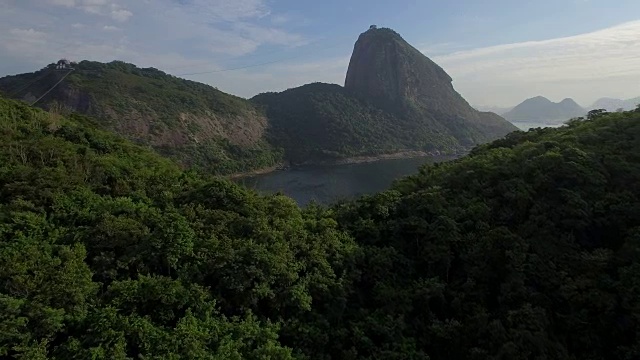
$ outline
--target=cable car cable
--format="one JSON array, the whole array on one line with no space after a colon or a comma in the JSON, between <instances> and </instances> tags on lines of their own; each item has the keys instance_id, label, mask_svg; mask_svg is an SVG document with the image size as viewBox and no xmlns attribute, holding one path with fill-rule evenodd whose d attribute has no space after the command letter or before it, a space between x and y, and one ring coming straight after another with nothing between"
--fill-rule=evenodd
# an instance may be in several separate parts
<instances>
[{"instance_id":1,"label":"cable car cable","mask_svg":"<svg viewBox=\"0 0 640 360\"><path fill-rule=\"evenodd\" d=\"M14 97L37 82L41 80L50 73L47 71L48 69L44 71L44 74L38 77L34 80L28 83L17 90L10 92L9 97Z\"/></svg>"},{"instance_id":2,"label":"cable car cable","mask_svg":"<svg viewBox=\"0 0 640 360\"><path fill-rule=\"evenodd\" d=\"M53 90L59 84L72 72L74 71L74 69L70 69L68 73L66 74L55 84L46 92L39 98L34 102L30 105L33 106L36 104L43 98Z\"/></svg>"}]
</instances>

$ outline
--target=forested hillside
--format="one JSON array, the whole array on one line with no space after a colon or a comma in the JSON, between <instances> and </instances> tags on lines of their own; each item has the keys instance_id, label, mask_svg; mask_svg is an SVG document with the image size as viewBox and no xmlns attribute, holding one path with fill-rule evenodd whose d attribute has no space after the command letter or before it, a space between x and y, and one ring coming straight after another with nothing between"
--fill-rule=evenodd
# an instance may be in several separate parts
<instances>
[{"instance_id":1,"label":"forested hillside","mask_svg":"<svg viewBox=\"0 0 640 360\"><path fill-rule=\"evenodd\" d=\"M105 132L94 130L91 121L79 116L67 119L6 100L0 100L0 315L0 355L28 359L136 359L141 358L236 359L290 358L293 351L278 342L278 333L296 333L316 300L338 301L343 273L343 263L355 249L353 242L336 229L336 223L319 210L302 212L291 199L280 196L263 198L230 182L198 178L155 154Z\"/></svg>"},{"instance_id":2,"label":"forested hillside","mask_svg":"<svg viewBox=\"0 0 640 360\"><path fill-rule=\"evenodd\" d=\"M282 152L268 143L264 136L268 125L266 117L246 100L225 93L208 85L178 78L153 68L139 68L132 64L116 61L109 63L82 61L74 66L74 71L60 70L54 70L54 63L37 72L0 78L0 88L11 96L31 102L46 94L38 103L40 107L64 114L76 112L98 118L102 127L137 143L150 146L162 154L170 157L185 166L194 167L213 174L225 174L272 166L282 160ZM55 89L55 84L65 78Z\"/></svg>"},{"instance_id":3,"label":"forested hillside","mask_svg":"<svg viewBox=\"0 0 640 360\"><path fill-rule=\"evenodd\" d=\"M284 148L286 157L294 163L308 162L357 156L385 154L419 149L425 152L443 152L456 153L464 150L453 136L441 133L436 135L428 129L415 126L411 120L394 115L377 107L371 102L355 97L342 87L334 84L313 83L279 93L265 93L254 97L251 101L264 107L271 122L270 136ZM411 127L415 131L406 131Z\"/></svg>"},{"instance_id":4,"label":"forested hillside","mask_svg":"<svg viewBox=\"0 0 640 360\"><path fill-rule=\"evenodd\" d=\"M337 207L335 213L341 229L346 229L360 246L362 259L357 266L361 271L352 284L351 309L342 320L352 331L334 343L353 341L361 358L377 358L381 353L387 358L477 359L633 359L640 357L640 151L640 111L606 115L595 111L585 121L573 121L569 127L512 133L506 138L475 149L471 155L452 162L425 167L417 175L401 180L389 191Z\"/></svg>"},{"instance_id":5,"label":"forested hillside","mask_svg":"<svg viewBox=\"0 0 640 360\"><path fill-rule=\"evenodd\" d=\"M636 359L640 354L640 112L592 115L565 128L516 132L501 140L475 149L471 155L457 161L425 167L416 175L400 181L390 191L328 208L298 208L292 200L279 195L263 197L229 182L180 170L176 164L112 134L95 129L94 121L77 115L66 118L0 98L0 357L31 359L407 359Z\"/></svg>"}]
</instances>

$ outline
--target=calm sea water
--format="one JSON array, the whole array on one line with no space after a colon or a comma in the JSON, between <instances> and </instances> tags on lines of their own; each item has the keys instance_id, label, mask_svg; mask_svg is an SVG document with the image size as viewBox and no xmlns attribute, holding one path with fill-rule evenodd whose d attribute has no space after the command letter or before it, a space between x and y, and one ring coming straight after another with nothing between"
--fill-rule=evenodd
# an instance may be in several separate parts
<instances>
[{"instance_id":1,"label":"calm sea water","mask_svg":"<svg viewBox=\"0 0 640 360\"><path fill-rule=\"evenodd\" d=\"M368 163L325 166L310 166L275 172L236 180L240 183L263 193L272 193L281 192L291 197L303 206L313 201L323 204L329 204L342 199L350 199L361 195L374 193L386 190L395 179L416 173L421 166L428 163L447 161L456 158L453 156L442 156L405 159L384 160Z\"/></svg>"},{"instance_id":2,"label":"calm sea water","mask_svg":"<svg viewBox=\"0 0 640 360\"><path fill-rule=\"evenodd\" d=\"M344 199L351 199L361 195L375 193L386 190L398 178L416 173L421 166L428 163L447 161L455 158L455 156L442 156L440 157L425 157L417 158L384 160L368 163L341 165L309 166L274 172L267 174L244 178L236 180L238 183L266 194L271 193L282 192L297 201L299 205L303 206L313 201L323 204L329 204ZM562 125L549 125L537 123L513 123L522 130L527 130L538 127L558 127Z\"/></svg>"}]
</instances>

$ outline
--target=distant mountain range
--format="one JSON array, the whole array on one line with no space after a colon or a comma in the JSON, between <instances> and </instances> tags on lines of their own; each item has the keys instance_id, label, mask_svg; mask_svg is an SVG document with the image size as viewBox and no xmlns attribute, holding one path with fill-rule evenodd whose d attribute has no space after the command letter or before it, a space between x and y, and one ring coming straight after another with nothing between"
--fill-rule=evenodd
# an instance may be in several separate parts
<instances>
[{"instance_id":1,"label":"distant mountain range","mask_svg":"<svg viewBox=\"0 0 640 360\"><path fill-rule=\"evenodd\" d=\"M512 122L537 122L551 124L558 124L575 117L579 117L586 114L586 110L576 103L573 99L567 98L556 104L545 97L539 96L524 101L503 115L508 120Z\"/></svg>"},{"instance_id":2,"label":"distant mountain range","mask_svg":"<svg viewBox=\"0 0 640 360\"><path fill-rule=\"evenodd\" d=\"M538 96L527 100L514 107L486 106L474 106L474 108L480 111L490 111L502 116L506 119L512 122L530 122L535 123L558 124L575 117L584 116L588 111L596 109L604 109L610 112L614 112L622 109L626 111L635 109L640 103L640 97L625 100L613 98L604 97L596 101L591 105L586 107L582 107L570 98L565 99L559 103L555 103L542 96Z\"/></svg>"}]
</instances>

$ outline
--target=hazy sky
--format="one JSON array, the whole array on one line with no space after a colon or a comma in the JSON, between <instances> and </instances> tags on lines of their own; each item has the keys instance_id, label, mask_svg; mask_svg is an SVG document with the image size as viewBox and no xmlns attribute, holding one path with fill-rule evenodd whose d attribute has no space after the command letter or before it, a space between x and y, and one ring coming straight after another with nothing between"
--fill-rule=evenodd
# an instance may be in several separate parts
<instances>
[{"instance_id":1,"label":"hazy sky","mask_svg":"<svg viewBox=\"0 0 640 360\"><path fill-rule=\"evenodd\" d=\"M158 68L175 75L210 84L224 91L247 97L266 91L276 91L316 81L342 84L355 39L372 24L393 28L412 44L442 66L454 79L454 86L470 103L478 105L514 105L529 97L543 95L555 101L571 96L585 106L600 97L632 98L640 95L640 0L327 0L319 1L297 0L0 0L0 75L31 72L59 59L109 61L117 59Z\"/></svg>"}]
</instances>

